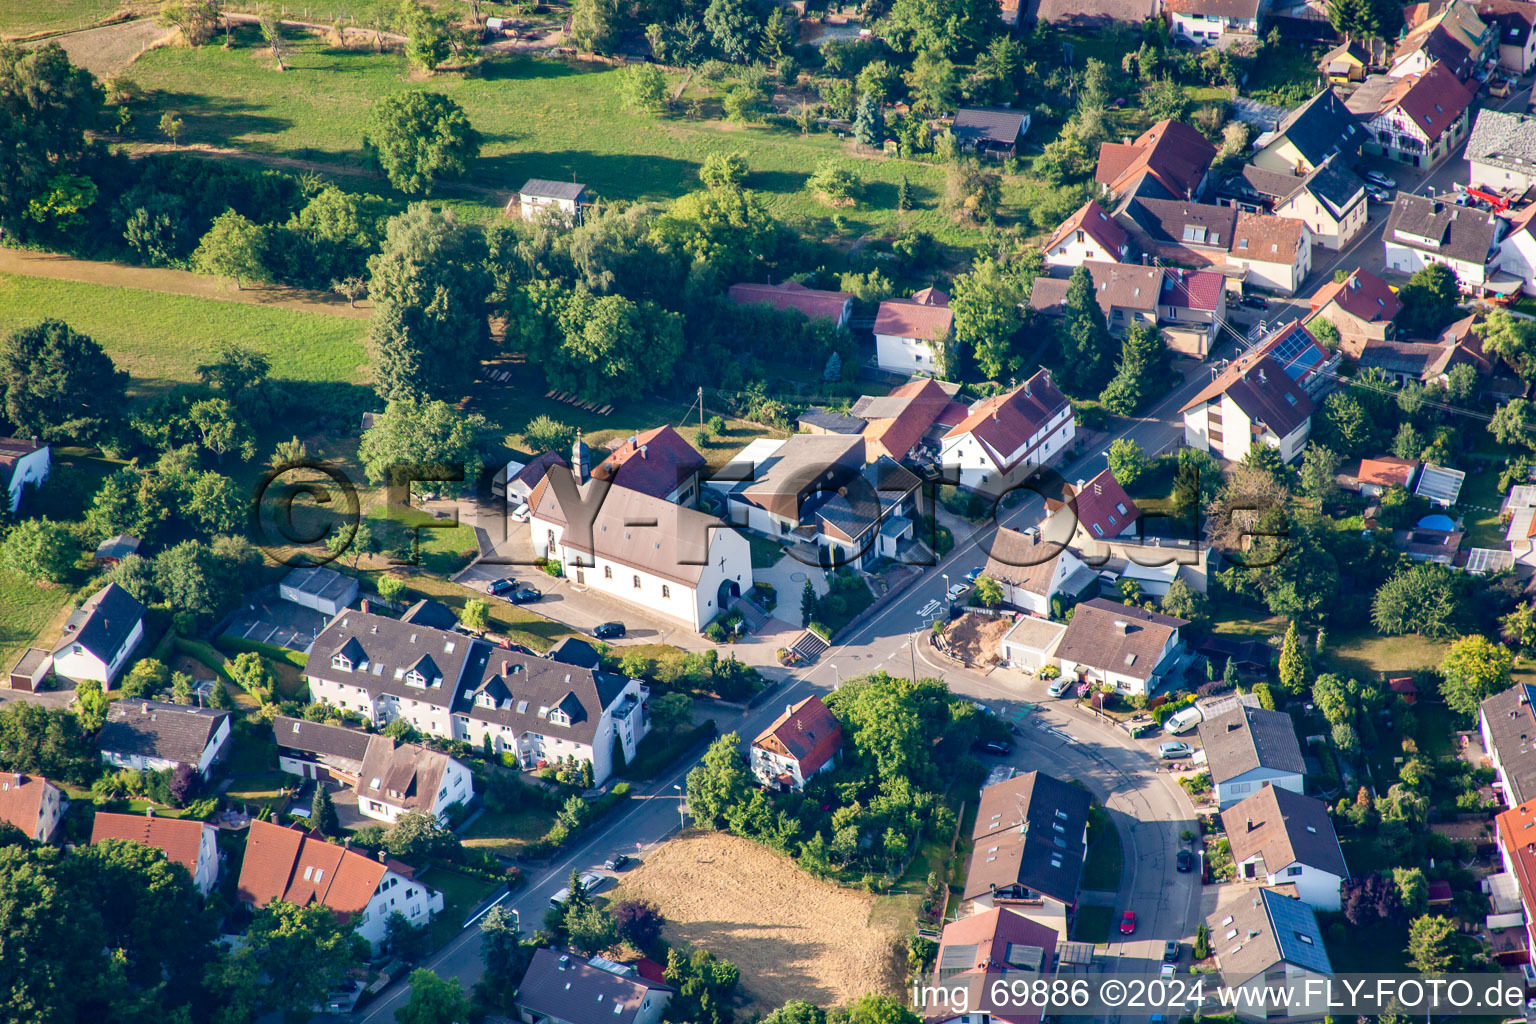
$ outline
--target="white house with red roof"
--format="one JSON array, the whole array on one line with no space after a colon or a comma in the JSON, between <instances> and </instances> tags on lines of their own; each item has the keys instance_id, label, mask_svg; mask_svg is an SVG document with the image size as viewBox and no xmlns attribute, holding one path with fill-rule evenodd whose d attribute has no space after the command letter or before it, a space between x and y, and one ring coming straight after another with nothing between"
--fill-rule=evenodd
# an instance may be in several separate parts
<instances>
[{"instance_id":1,"label":"white house with red roof","mask_svg":"<svg viewBox=\"0 0 1536 1024\"><path fill-rule=\"evenodd\" d=\"M843 736L841 725L817 695L813 695L785 708L785 712L755 738L750 748L749 765L754 775L762 785L787 791L801 790L808 779L835 767Z\"/></svg>"},{"instance_id":2,"label":"white house with red roof","mask_svg":"<svg viewBox=\"0 0 1536 1024\"><path fill-rule=\"evenodd\" d=\"M953 921L943 929L931 980L924 980L936 991L951 994L946 1003L925 1007L927 1024L970 1024L982 1020L998 1024L1039 1024L1042 1015L1039 1009L1021 1008L1013 995L1038 980L1045 981L1055 976L1054 962L1059 934L1056 929L1029 919L1007 905Z\"/></svg>"},{"instance_id":3,"label":"white house with red roof","mask_svg":"<svg viewBox=\"0 0 1536 1024\"><path fill-rule=\"evenodd\" d=\"M1130 533L1142 513L1108 468L1087 481L1078 480L1065 504L1075 521L1074 542L1092 555L1094 548Z\"/></svg>"},{"instance_id":4,"label":"white house with red roof","mask_svg":"<svg viewBox=\"0 0 1536 1024\"><path fill-rule=\"evenodd\" d=\"M0 820L17 828L30 839L39 842L49 842L68 804L68 800L62 788L44 778L16 772L0 774Z\"/></svg>"},{"instance_id":5,"label":"white house with red roof","mask_svg":"<svg viewBox=\"0 0 1536 1024\"><path fill-rule=\"evenodd\" d=\"M942 375L946 344L953 328L953 315L947 293L932 287L915 292L910 299L887 299L880 304L873 327L876 343L878 367L882 370L909 375L915 374Z\"/></svg>"},{"instance_id":6,"label":"white house with red roof","mask_svg":"<svg viewBox=\"0 0 1536 1024\"><path fill-rule=\"evenodd\" d=\"M1056 267L1076 267L1089 260L1118 263L1126 261L1130 255L1130 239L1124 229L1094 200L1090 199L1055 230L1043 248L1046 265Z\"/></svg>"},{"instance_id":7,"label":"white house with red roof","mask_svg":"<svg viewBox=\"0 0 1536 1024\"><path fill-rule=\"evenodd\" d=\"M1392 337L1394 320L1402 307L1397 295L1387 283L1377 275L1357 267L1341 281L1330 281L1319 287L1309 300L1311 315L1308 319L1319 318L1331 323L1339 330L1341 347L1345 353L1356 359L1370 341L1386 341Z\"/></svg>"},{"instance_id":8,"label":"white house with red roof","mask_svg":"<svg viewBox=\"0 0 1536 1024\"><path fill-rule=\"evenodd\" d=\"M1468 130L1468 112L1474 96L1457 76L1442 63L1436 61L1421 73L1395 78L1380 77L1369 81L1348 100L1350 109L1360 117L1367 131L1366 152L1383 155L1415 167L1430 167L1465 138Z\"/></svg>"},{"instance_id":9,"label":"white house with red roof","mask_svg":"<svg viewBox=\"0 0 1536 1024\"><path fill-rule=\"evenodd\" d=\"M328 843L324 839L303 830L252 819L237 889L237 900L257 910L279 899L302 907L317 902L352 924L355 931L377 951L386 939L390 914L400 913L410 925L422 926L445 907L443 895L415 880L413 867L392 859L381 861L360 852Z\"/></svg>"},{"instance_id":10,"label":"white house with red roof","mask_svg":"<svg viewBox=\"0 0 1536 1024\"><path fill-rule=\"evenodd\" d=\"M1501 242L1496 262L1497 268L1504 273L1524 282L1521 289L1526 295L1536 295L1536 204L1532 204L1510 219L1511 226L1509 232ZM1536 118L1531 121L1532 130L1536 132Z\"/></svg>"},{"instance_id":11,"label":"white house with red roof","mask_svg":"<svg viewBox=\"0 0 1536 1024\"><path fill-rule=\"evenodd\" d=\"M593 478L681 505L695 508L700 492L700 474L707 464L705 458L668 424L626 438L592 470Z\"/></svg>"},{"instance_id":12,"label":"white house with red roof","mask_svg":"<svg viewBox=\"0 0 1536 1024\"><path fill-rule=\"evenodd\" d=\"M766 305L780 311L798 312L809 319L832 320L838 327L845 327L851 315L853 298L850 294L809 288L795 281L786 281L776 285L745 282L732 285L728 290L728 298L737 305Z\"/></svg>"},{"instance_id":13,"label":"white house with red roof","mask_svg":"<svg viewBox=\"0 0 1536 1024\"><path fill-rule=\"evenodd\" d=\"M1060 459L1076 437L1072 406L1051 380L1048 371L1041 370L1013 391L980 401L971 407L969 415L942 439L941 462L947 477L966 489L998 495L1022 482L1042 466Z\"/></svg>"},{"instance_id":14,"label":"white house with red roof","mask_svg":"<svg viewBox=\"0 0 1536 1024\"><path fill-rule=\"evenodd\" d=\"M1499 814L1495 819L1495 836L1504 870L1514 881L1524 919L1526 963L1529 967L1536 967L1536 803L1522 803Z\"/></svg>"},{"instance_id":15,"label":"white house with red roof","mask_svg":"<svg viewBox=\"0 0 1536 1024\"><path fill-rule=\"evenodd\" d=\"M1253 444L1265 444L1278 450L1284 463L1298 458L1309 436L1313 400L1293 376L1292 368L1281 361L1285 354L1268 343L1237 359L1181 409L1184 419L1186 444L1233 462L1244 460Z\"/></svg>"},{"instance_id":16,"label":"white house with red roof","mask_svg":"<svg viewBox=\"0 0 1536 1024\"><path fill-rule=\"evenodd\" d=\"M1168 347L1173 351L1199 359L1206 358L1220 330L1220 325L1226 318L1226 281L1220 273L1210 270L1192 270L1170 267L1162 269L1162 280L1157 299L1158 321Z\"/></svg>"},{"instance_id":17,"label":"white house with red roof","mask_svg":"<svg viewBox=\"0 0 1536 1024\"><path fill-rule=\"evenodd\" d=\"M220 859L214 826L194 819L173 819L154 816L151 807L147 815L111 813L99 811L95 814L90 842L92 846L109 839L130 841L161 850L171 862L180 864L188 871L194 885L205 898L217 881Z\"/></svg>"},{"instance_id":18,"label":"white house with red roof","mask_svg":"<svg viewBox=\"0 0 1536 1024\"><path fill-rule=\"evenodd\" d=\"M1398 458L1393 456L1381 456L1377 458L1362 459L1356 474L1360 492L1366 498L1378 498L1386 490L1394 486L1410 488L1420 465L1419 461Z\"/></svg>"}]
</instances>

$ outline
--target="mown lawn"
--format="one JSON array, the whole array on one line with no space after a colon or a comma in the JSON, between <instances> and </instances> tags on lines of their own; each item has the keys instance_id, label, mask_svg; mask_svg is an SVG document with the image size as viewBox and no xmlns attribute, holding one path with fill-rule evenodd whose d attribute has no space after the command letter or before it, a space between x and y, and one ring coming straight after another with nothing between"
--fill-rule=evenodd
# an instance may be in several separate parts
<instances>
[{"instance_id":1,"label":"mown lawn","mask_svg":"<svg viewBox=\"0 0 1536 1024\"><path fill-rule=\"evenodd\" d=\"M46 31L60 31L88 27L122 7L129 6L118 0L5 0L0 6L0 37L19 36Z\"/></svg>"},{"instance_id":2,"label":"mown lawn","mask_svg":"<svg viewBox=\"0 0 1536 1024\"><path fill-rule=\"evenodd\" d=\"M25 648L33 645L40 632L69 602L72 592L68 586L40 586L0 568L0 669L8 670Z\"/></svg>"},{"instance_id":3,"label":"mown lawn","mask_svg":"<svg viewBox=\"0 0 1536 1024\"><path fill-rule=\"evenodd\" d=\"M1096 804L1091 807L1088 822L1088 846L1080 888L1118 892L1123 870L1123 854L1119 834L1107 812L1102 806Z\"/></svg>"},{"instance_id":4,"label":"mown lawn","mask_svg":"<svg viewBox=\"0 0 1536 1024\"><path fill-rule=\"evenodd\" d=\"M1471 547L1505 548L1506 525L1500 521L1499 508L1505 496L1498 490L1499 474L1490 470L1469 474L1463 484L1456 508L1463 516L1464 546Z\"/></svg>"},{"instance_id":5,"label":"mown lawn","mask_svg":"<svg viewBox=\"0 0 1536 1024\"><path fill-rule=\"evenodd\" d=\"M417 876L423 884L442 893L444 897L444 909L431 921L432 946L437 948L460 932L464 920L480 902L501 886L497 884L441 867L433 867Z\"/></svg>"},{"instance_id":6,"label":"mown lawn","mask_svg":"<svg viewBox=\"0 0 1536 1024\"><path fill-rule=\"evenodd\" d=\"M1108 942L1114 917L1114 907L1092 905L1094 906L1079 906L1074 913L1071 929L1071 940L1102 944Z\"/></svg>"},{"instance_id":7,"label":"mown lawn","mask_svg":"<svg viewBox=\"0 0 1536 1024\"><path fill-rule=\"evenodd\" d=\"M522 56L500 56L487 61L476 78L449 72L424 81L411 80L403 54L334 49L313 36L298 41L286 73L275 72L250 29L237 34L236 47L164 48L145 53L129 72L151 94L139 117L149 137L163 110L175 111L185 122L184 141L361 169L371 166L361 146L361 127L377 98L415 88L445 93L462 106L485 139L481 156L471 168L470 183L495 190L502 202L529 177L582 181L604 198L651 201L671 199L697 187L697 170L710 152L745 151L752 172L747 182L780 218L828 226L833 212L803 188L820 161L839 156L857 164L866 184L865 200L858 207L839 211L849 236L892 233L901 225L924 229L950 244L978 245L980 231L959 227L939 210L945 172L935 164L861 156L831 134L727 123L714 117L654 116L626 110L618 94L618 68ZM695 82L687 97L702 99L706 115L716 113L719 88ZM916 209L904 215L896 211L896 193L904 175L910 181ZM1005 206L1017 204L1039 184L1016 178L1005 191Z\"/></svg>"},{"instance_id":8,"label":"mown lawn","mask_svg":"<svg viewBox=\"0 0 1536 1024\"><path fill-rule=\"evenodd\" d=\"M490 600L489 605L489 630L537 651L546 651L558 640L573 633L563 625L501 600ZM486 595L445 579L421 574L405 575L407 587L400 601L407 605L424 598L440 601L458 614L467 598L485 599ZM334 562L332 568L358 576L370 589L377 574L354 570Z\"/></svg>"},{"instance_id":9,"label":"mown lawn","mask_svg":"<svg viewBox=\"0 0 1536 1024\"><path fill-rule=\"evenodd\" d=\"M554 823L554 815L544 808L528 808L509 813L485 811L460 834L464 845L488 850L499 855L516 856L524 845L542 838Z\"/></svg>"},{"instance_id":10,"label":"mown lawn","mask_svg":"<svg viewBox=\"0 0 1536 1024\"><path fill-rule=\"evenodd\" d=\"M367 321L134 289L50 279L0 275L0 333L50 317L61 318L102 345L118 367L133 374L132 389L139 394L151 393L177 383L194 381L196 366L212 361L226 341L244 342L268 355L274 378L352 385L363 380Z\"/></svg>"}]
</instances>

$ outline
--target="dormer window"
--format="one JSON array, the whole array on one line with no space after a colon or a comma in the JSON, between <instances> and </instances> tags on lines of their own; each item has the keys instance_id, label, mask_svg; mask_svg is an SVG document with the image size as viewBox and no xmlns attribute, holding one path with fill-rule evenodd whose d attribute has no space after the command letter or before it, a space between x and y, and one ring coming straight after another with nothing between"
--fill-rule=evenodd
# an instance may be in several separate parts
<instances>
[{"instance_id":1,"label":"dormer window","mask_svg":"<svg viewBox=\"0 0 1536 1024\"><path fill-rule=\"evenodd\" d=\"M350 672L353 670L353 665L350 659L343 654L339 653L333 656L331 664L334 669Z\"/></svg>"},{"instance_id":2,"label":"dormer window","mask_svg":"<svg viewBox=\"0 0 1536 1024\"><path fill-rule=\"evenodd\" d=\"M405 681L407 685L424 688L427 683L426 677L422 675L419 671L413 669L406 674Z\"/></svg>"},{"instance_id":3,"label":"dormer window","mask_svg":"<svg viewBox=\"0 0 1536 1024\"><path fill-rule=\"evenodd\" d=\"M553 709L548 716L548 720L553 724L568 726L570 723L570 718L565 712L559 709Z\"/></svg>"}]
</instances>

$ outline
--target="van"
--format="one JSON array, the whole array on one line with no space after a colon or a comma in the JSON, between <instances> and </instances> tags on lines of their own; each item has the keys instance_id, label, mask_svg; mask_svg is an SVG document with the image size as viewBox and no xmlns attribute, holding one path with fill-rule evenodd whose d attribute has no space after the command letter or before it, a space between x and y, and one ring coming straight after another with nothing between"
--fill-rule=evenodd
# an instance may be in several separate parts
<instances>
[{"instance_id":1,"label":"van","mask_svg":"<svg viewBox=\"0 0 1536 1024\"><path fill-rule=\"evenodd\" d=\"M1194 707L1190 707L1176 713L1168 718L1164 725L1165 732L1171 735L1176 735L1184 733L1192 729L1202 721L1203 716L1199 709Z\"/></svg>"},{"instance_id":2,"label":"van","mask_svg":"<svg viewBox=\"0 0 1536 1024\"><path fill-rule=\"evenodd\" d=\"M589 895L594 893L606 882L606 877L590 872L584 872L581 877L581 882ZM550 898L550 908L559 909L571 895L570 887L563 887Z\"/></svg>"}]
</instances>

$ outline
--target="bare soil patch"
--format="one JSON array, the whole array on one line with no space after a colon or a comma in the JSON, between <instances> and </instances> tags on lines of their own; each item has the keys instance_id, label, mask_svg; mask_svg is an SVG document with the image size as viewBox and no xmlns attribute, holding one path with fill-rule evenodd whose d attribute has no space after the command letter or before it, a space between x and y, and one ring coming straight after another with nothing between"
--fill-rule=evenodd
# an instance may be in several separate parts
<instances>
[{"instance_id":1,"label":"bare soil patch","mask_svg":"<svg viewBox=\"0 0 1536 1024\"><path fill-rule=\"evenodd\" d=\"M738 965L742 987L753 1000L747 1010L765 1013L796 997L823 1006L846 1005L868 991L898 992L902 983L896 953L899 937L894 930L869 924L875 898L816 879L799 869L791 859L743 838L715 832L689 831L678 836L647 857L641 866L626 876L614 899L641 897L657 903L667 919L666 939L701 946Z\"/></svg>"},{"instance_id":2,"label":"bare soil patch","mask_svg":"<svg viewBox=\"0 0 1536 1024\"><path fill-rule=\"evenodd\" d=\"M1000 663L999 643L1014 623L1011 617L990 617L967 612L952 623L946 631L951 653L969 666L981 668L990 668Z\"/></svg>"},{"instance_id":3,"label":"bare soil patch","mask_svg":"<svg viewBox=\"0 0 1536 1024\"><path fill-rule=\"evenodd\" d=\"M87 68L100 79L110 77L124 70L148 49L163 44L174 35L174 31L158 24L155 19L146 18L51 37L42 42L58 43L68 54L72 63Z\"/></svg>"}]
</instances>

